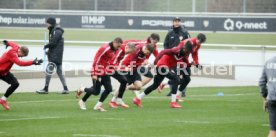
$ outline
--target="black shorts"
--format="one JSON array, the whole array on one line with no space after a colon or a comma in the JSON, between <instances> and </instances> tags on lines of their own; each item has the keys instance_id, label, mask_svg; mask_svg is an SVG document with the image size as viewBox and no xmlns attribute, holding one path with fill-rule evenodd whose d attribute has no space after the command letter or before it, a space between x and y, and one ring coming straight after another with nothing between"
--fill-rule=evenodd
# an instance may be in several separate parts
<instances>
[{"instance_id":1,"label":"black shorts","mask_svg":"<svg viewBox=\"0 0 276 137\"><path fill-rule=\"evenodd\" d=\"M272 130L276 131L276 101L268 101L268 108L269 116L270 126L270 130Z\"/></svg>"},{"instance_id":2,"label":"black shorts","mask_svg":"<svg viewBox=\"0 0 276 137\"><path fill-rule=\"evenodd\" d=\"M144 76L149 78L153 78L153 73L152 75L151 71L149 67L145 68L146 67L141 67L140 69L140 73L144 75Z\"/></svg>"},{"instance_id":3,"label":"black shorts","mask_svg":"<svg viewBox=\"0 0 276 137\"><path fill-rule=\"evenodd\" d=\"M127 80L129 85L134 83L136 81L141 81L141 77L137 70L133 70L133 71L127 73L126 76Z\"/></svg>"}]
</instances>

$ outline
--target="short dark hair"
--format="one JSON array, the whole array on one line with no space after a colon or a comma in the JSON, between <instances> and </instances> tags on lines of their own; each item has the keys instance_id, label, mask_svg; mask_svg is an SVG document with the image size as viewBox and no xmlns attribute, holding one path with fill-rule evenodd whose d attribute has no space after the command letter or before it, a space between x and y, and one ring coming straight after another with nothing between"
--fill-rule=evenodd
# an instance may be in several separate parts
<instances>
[{"instance_id":1,"label":"short dark hair","mask_svg":"<svg viewBox=\"0 0 276 137\"><path fill-rule=\"evenodd\" d=\"M46 23L48 23L53 26L57 25L56 24L56 19L52 17L49 17L46 21Z\"/></svg>"},{"instance_id":2,"label":"short dark hair","mask_svg":"<svg viewBox=\"0 0 276 137\"><path fill-rule=\"evenodd\" d=\"M146 48L151 52L149 53L153 53L154 49L154 45L149 43L147 45L146 43Z\"/></svg>"},{"instance_id":3,"label":"short dark hair","mask_svg":"<svg viewBox=\"0 0 276 137\"><path fill-rule=\"evenodd\" d=\"M160 38L159 34L156 33L152 33L150 36L152 39L157 40L158 40L159 42Z\"/></svg>"},{"instance_id":4,"label":"short dark hair","mask_svg":"<svg viewBox=\"0 0 276 137\"><path fill-rule=\"evenodd\" d=\"M200 33L197 35L197 39L201 42L199 43L204 43L205 42L207 38L206 38L205 34L201 33Z\"/></svg>"},{"instance_id":5,"label":"short dark hair","mask_svg":"<svg viewBox=\"0 0 276 137\"><path fill-rule=\"evenodd\" d=\"M192 50L192 44L190 40L188 40L183 47L184 48L185 46L185 49L189 52L193 51Z\"/></svg>"},{"instance_id":6,"label":"short dark hair","mask_svg":"<svg viewBox=\"0 0 276 137\"><path fill-rule=\"evenodd\" d=\"M20 50L23 54L24 56L28 56L29 51L28 47L24 46L22 46L21 45Z\"/></svg>"},{"instance_id":7,"label":"short dark hair","mask_svg":"<svg viewBox=\"0 0 276 137\"><path fill-rule=\"evenodd\" d=\"M178 17L176 17L172 20L175 21L180 21L182 20Z\"/></svg>"},{"instance_id":8,"label":"short dark hair","mask_svg":"<svg viewBox=\"0 0 276 137\"><path fill-rule=\"evenodd\" d=\"M121 43L122 45L123 41L121 37L116 37L114 40L115 42L120 43Z\"/></svg>"}]
</instances>

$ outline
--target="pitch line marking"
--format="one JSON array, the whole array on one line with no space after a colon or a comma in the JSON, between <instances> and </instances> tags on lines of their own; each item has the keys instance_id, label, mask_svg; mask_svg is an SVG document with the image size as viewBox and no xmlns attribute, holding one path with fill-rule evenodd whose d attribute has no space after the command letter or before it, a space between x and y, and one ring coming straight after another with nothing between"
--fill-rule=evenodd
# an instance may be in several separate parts
<instances>
[{"instance_id":1,"label":"pitch line marking","mask_svg":"<svg viewBox=\"0 0 276 137\"><path fill-rule=\"evenodd\" d=\"M37 118L34 117L32 118L25 118L11 119L0 119L0 122L11 121L17 121L30 120L39 120L52 119L57 119L62 117L35 117Z\"/></svg>"},{"instance_id":2,"label":"pitch line marking","mask_svg":"<svg viewBox=\"0 0 276 137\"><path fill-rule=\"evenodd\" d=\"M116 120L121 121L125 119L122 118L96 118L94 119L101 120Z\"/></svg>"},{"instance_id":3,"label":"pitch line marking","mask_svg":"<svg viewBox=\"0 0 276 137\"><path fill-rule=\"evenodd\" d=\"M261 124L261 126L265 127L269 127L269 124Z\"/></svg>"},{"instance_id":4,"label":"pitch line marking","mask_svg":"<svg viewBox=\"0 0 276 137\"><path fill-rule=\"evenodd\" d=\"M122 136L114 135L103 135L89 134L73 134L73 136L86 137L120 137Z\"/></svg>"},{"instance_id":5,"label":"pitch line marking","mask_svg":"<svg viewBox=\"0 0 276 137\"><path fill-rule=\"evenodd\" d=\"M62 100L41 100L25 101L21 101L9 102L12 103L36 103L51 102L62 102L71 101L75 101L75 99L66 99ZM251 95L257 95L253 93L248 93L246 94L227 94L223 96L236 96ZM201 97L201 96L203 97L208 96L212 97L216 97L218 95L188 95L191 97ZM169 97L148 97L146 98L157 99L165 99ZM134 98L132 97L125 97L128 98Z\"/></svg>"},{"instance_id":6,"label":"pitch line marking","mask_svg":"<svg viewBox=\"0 0 276 137\"><path fill-rule=\"evenodd\" d=\"M198 124L211 124L211 122L207 121L175 121L178 123L185 123Z\"/></svg>"},{"instance_id":7,"label":"pitch line marking","mask_svg":"<svg viewBox=\"0 0 276 137\"><path fill-rule=\"evenodd\" d=\"M26 101L21 101L9 102L12 103L37 103L50 102L59 102L72 101L76 99L65 99L63 100L40 100Z\"/></svg>"}]
</instances>

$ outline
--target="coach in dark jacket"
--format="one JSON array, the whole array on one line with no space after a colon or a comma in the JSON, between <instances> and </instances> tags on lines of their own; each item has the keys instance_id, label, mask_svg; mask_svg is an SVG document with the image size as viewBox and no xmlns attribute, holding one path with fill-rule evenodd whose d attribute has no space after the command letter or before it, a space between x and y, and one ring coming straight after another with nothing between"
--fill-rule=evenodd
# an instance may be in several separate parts
<instances>
[{"instance_id":1,"label":"coach in dark jacket","mask_svg":"<svg viewBox=\"0 0 276 137\"><path fill-rule=\"evenodd\" d=\"M167 34L165 38L164 45L164 49L168 49L172 48L176 46L181 42L179 41L182 41L188 38L190 38L190 34L185 30L183 26L181 26L181 19L177 17L173 19L173 24L172 28Z\"/></svg>"},{"instance_id":2,"label":"coach in dark jacket","mask_svg":"<svg viewBox=\"0 0 276 137\"><path fill-rule=\"evenodd\" d=\"M46 49L48 48L48 52L47 53L49 62L52 62L58 65L62 64L63 55L64 47L64 40L63 36L64 30L62 28L55 26L50 26L49 29L49 43L43 47Z\"/></svg>"},{"instance_id":3,"label":"coach in dark jacket","mask_svg":"<svg viewBox=\"0 0 276 137\"><path fill-rule=\"evenodd\" d=\"M46 22L49 32L49 43L43 47L47 50L46 55L47 53L49 63L48 64L46 68L46 78L45 87L41 90L37 91L37 93L42 94L48 94L48 88L54 69L56 69L58 75L63 85L64 89L62 92L62 94L68 94L69 92L66 83L65 78L62 71L62 65L64 46L64 40L63 36L64 30L56 25L56 21L55 18L48 18Z\"/></svg>"}]
</instances>

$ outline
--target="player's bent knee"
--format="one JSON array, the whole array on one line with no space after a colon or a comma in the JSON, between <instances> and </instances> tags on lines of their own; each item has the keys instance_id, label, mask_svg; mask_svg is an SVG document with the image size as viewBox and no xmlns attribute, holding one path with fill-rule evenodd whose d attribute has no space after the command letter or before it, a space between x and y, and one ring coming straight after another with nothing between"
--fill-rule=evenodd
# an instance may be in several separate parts
<instances>
[{"instance_id":1,"label":"player's bent knee","mask_svg":"<svg viewBox=\"0 0 276 137\"><path fill-rule=\"evenodd\" d=\"M189 77L185 80L189 83L191 80L191 78Z\"/></svg>"},{"instance_id":2,"label":"player's bent knee","mask_svg":"<svg viewBox=\"0 0 276 137\"><path fill-rule=\"evenodd\" d=\"M142 87L139 86L135 87L135 90L141 90L141 88Z\"/></svg>"},{"instance_id":3,"label":"player's bent knee","mask_svg":"<svg viewBox=\"0 0 276 137\"><path fill-rule=\"evenodd\" d=\"M98 96L100 93L100 91L93 91L89 94L92 94L96 96ZM104 90L104 92L105 92L105 91Z\"/></svg>"},{"instance_id":4,"label":"player's bent knee","mask_svg":"<svg viewBox=\"0 0 276 137\"><path fill-rule=\"evenodd\" d=\"M127 84L128 83L126 79L123 79L118 82L121 84Z\"/></svg>"},{"instance_id":5,"label":"player's bent knee","mask_svg":"<svg viewBox=\"0 0 276 137\"><path fill-rule=\"evenodd\" d=\"M17 82L13 83L10 85L15 88L18 88L20 84Z\"/></svg>"},{"instance_id":6,"label":"player's bent knee","mask_svg":"<svg viewBox=\"0 0 276 137\"><path fill-rule=\"evenodd\" d=\"M178 85L182 82L179 81L181 80L177 78L172 81L172 85Z\"/></svg>"},{"instance_id":7,"label":"player's bent knee","mask_svg":"<svg viewBox=\"0 0 276 137\"><path fill-rule=\"evenodd\" d=\"M141 89L143 85L141 81L136 81L134 84L135 90L141 90Z\"/></svg>"},{"instance_id":8,"label":"player's bent knee","mask_svg":"<svg viewBox=\"0 0 276 137\"><path fill-rule=\"evenodd\" d=\"M106 90L103 92L107 92L108 94L112 92L112 90Z\"/></svg>"}]
</instances>

